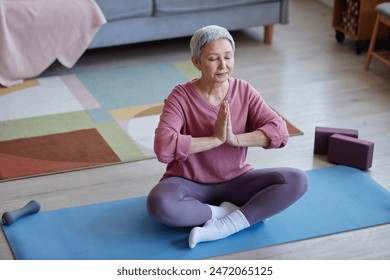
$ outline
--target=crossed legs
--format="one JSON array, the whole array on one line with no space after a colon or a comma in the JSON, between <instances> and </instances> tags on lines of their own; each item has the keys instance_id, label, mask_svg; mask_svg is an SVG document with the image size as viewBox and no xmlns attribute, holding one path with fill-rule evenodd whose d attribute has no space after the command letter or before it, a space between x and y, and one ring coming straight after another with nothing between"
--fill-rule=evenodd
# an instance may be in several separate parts
<instances>
[{"instance_id":1,"label":"crossed legs","mask_svg":"<svg viewBox=\"0 0 390 280\"><path fill-rule=\"evenodd\" d=\"M223 238L274 215L284 210L300 198L305 192L307 188L307 175L302 171L291 168L271 168L267 169L254 169L230 181L217 184L201 184L177 177L173 177L163 180L153 188L148 197L147 204L149 214L159 222L167 225L179 227L195 227L190 234L189 244L192 248L199 242L215 240ZM217 211L214 207L221 205L225 208ZM215 217L215 213L219 213L219 217ZM221 213L226 213L225 217L221 216ZM231 202L228 204L221 204L224 202Z\"/></svg>"}]
</instances>

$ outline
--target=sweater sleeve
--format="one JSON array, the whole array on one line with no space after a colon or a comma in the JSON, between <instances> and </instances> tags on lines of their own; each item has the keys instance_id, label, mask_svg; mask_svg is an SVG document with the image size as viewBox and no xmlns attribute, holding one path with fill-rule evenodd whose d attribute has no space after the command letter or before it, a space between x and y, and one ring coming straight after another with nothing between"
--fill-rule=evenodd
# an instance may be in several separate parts
<instances>
[{"instance_id":1,"label":"sweater sleeve","mask_svg":"<svg viewBox=\"0 0 390 280\"><path fill-rule=\"evenodd\" d=\"M263 132L270 140L269 145L264 149L279 148L283 147L287 144L289 135L287 129L286 123L281 116L280 116L272 109L268 105L257 91L250 87L252 91L250 101L249 115L249 119L251 130L259 130Z\"/></svg>"},{"instance_id":2,"label":"sweater sleeve","mask_svg":"<svg viewBox=\"0 0 390 280\"><path fill-rule=\"evenodd\" d=\"M171 94L164 102L164 108L162 114L161 114L159 123L155 131L154 146L154 150L158 160L164 163L168 163L174 160L183 161L187 159L189 153L191 142L191 135L186 135L182 133L184 121L184 115L177 99L173 98Z\"/></svg>"}]
</instances>

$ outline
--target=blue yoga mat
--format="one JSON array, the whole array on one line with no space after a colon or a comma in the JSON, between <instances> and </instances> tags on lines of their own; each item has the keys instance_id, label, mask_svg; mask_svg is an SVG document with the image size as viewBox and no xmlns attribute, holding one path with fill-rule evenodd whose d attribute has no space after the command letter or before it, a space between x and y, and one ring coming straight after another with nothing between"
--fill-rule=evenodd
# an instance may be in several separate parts
<instances>
[{"instance_id":1,"label":"blue yoga mat","mask_svg":"<svg viewBox=\"0 0 390 280\"><path fill-rule=\"evenodd\" d=\"M198 244L194 249L189 249L188 244L189 229L172 228L157 223L148 216L146 209L146 198L142 197L50 211L44 211L21 219L10 226L2 226L17 260L18 259L106 259L199 259L315 237L382 224L390 222L390 192L382 187L363 171L343 166L332 167L308 171L309 181L309 190L300 200L289 208L267 220L222 240Z\"/></svg>"}]
</instances>

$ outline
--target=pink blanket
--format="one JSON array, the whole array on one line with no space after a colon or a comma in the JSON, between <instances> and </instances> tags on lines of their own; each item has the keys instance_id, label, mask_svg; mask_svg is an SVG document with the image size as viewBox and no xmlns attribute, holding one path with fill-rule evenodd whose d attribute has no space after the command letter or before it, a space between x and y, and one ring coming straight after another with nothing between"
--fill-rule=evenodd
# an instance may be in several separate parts
<instances>
[{"instance_id":1,"label":"pink blanket","mask_svg":"<svg viewBox=\"0 0 390 280\"><path fill-rule=\"evenodd\" d=\"M106 21L102 12L94 0L0 0L0 85L8 87L23 82L24 79L38 76L57 59L66 67L71 68L86 50L91 40L98 30Z\"/></svg>"}]
</instances>

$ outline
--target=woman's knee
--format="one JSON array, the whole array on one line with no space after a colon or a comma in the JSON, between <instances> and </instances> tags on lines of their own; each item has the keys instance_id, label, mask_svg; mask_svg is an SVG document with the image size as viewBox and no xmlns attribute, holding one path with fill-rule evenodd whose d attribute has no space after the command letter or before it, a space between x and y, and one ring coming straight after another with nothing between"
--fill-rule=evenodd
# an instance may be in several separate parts
<instances>
[{"instance_id":1,"label":"woman's knee","mask_svg":"<svg viewBox=\"0 0 390 280\"><path fill-rule=\"evenodd\" d=\"M308 178L307 173L299 169L292 168L288 168L286 173L286 180L291 187L294 188L295 194L299 197L301 196L307 191L308 187Z\"/></svg>"},{"instance_id":2,"label":"woman's knee","mask_svg":"<svg viewBox=\"0 0 390 280\"><path fill-rule=\"evenodd\" d=\"M171 207L175 204L172 200L172 196L167 194L160 186L156 186L149 194L147 198L147 210L150 216L157 221L164 224L171 224L175 220L175 216L177 211Z\"/></svg>"},{"instance_id":3,"label":"woman's knee","mask_svg":"<svg viewBox=\"0 0 390 280\"><path fill-rule=\"evenodd\" d=\"M160 205L159 196L154 193L154 188L149 194L147 197L146 205L148 212L151 217L156 218L156 216L158 216Z\"/></svg>"}]
</instances>

